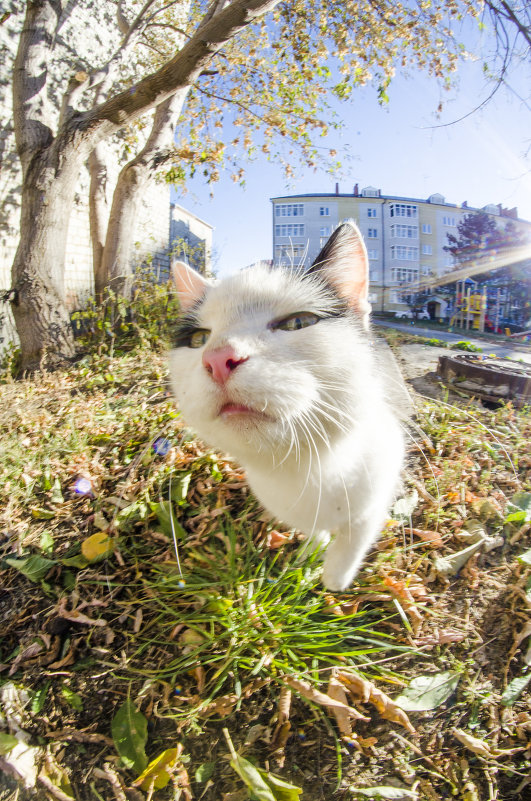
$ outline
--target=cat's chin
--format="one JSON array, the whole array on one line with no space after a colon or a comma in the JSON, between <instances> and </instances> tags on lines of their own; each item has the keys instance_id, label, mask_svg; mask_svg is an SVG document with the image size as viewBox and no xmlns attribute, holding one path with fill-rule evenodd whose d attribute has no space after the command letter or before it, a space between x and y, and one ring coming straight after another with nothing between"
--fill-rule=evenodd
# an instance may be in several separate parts
<instances>
[{"instance_id":1,"label":"cat's chin","mask_svg":"<svg viewBox=\"0 0 531 801\"><path fill-rule=\"evenodd\" d=\"M231 423L234 422L238 423L253 422L274 422L273 418L268 415L264 412L240 403L230 402L226 402L220 409L218 417L225 422Z\"/></svg>"}]
</instances>

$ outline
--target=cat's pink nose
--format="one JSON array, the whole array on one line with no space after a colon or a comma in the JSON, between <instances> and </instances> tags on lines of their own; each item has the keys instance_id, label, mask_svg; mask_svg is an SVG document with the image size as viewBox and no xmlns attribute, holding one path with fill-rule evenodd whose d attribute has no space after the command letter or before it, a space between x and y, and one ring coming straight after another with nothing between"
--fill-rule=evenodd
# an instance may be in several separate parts
<instances>
[{"instance_id":1,"label":"cat's pink nose","mask_svg":"<svg viewBox=\"0 0 531 801\"><path fill-rule=\"evenodd\" d=\"M219 348L204 352L202 359L203 365L210 374L215 382L219 384L224 384L232 373L237 367L248 359L248 357L242 358L238 357L231 346L224 346Z\"/></svg>"}]
</instances>

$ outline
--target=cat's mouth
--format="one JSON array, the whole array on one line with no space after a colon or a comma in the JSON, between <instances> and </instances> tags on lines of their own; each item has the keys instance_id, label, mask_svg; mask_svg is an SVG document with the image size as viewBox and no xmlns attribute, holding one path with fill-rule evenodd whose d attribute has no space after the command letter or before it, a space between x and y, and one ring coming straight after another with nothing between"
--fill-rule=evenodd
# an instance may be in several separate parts
<instances>
[{"instance_id":1,"label":"cat's mouth","mask_svg":"<svg viewBox=\"0 0 531 801\"><path fill-rule=\"evenodd\" d=\"M226 402L221 407L219 413L219 417L226 420L234 418L238 419L260 419L270 421L274 419L264 412L237 402Z\"/></svg>"}]
</instances>

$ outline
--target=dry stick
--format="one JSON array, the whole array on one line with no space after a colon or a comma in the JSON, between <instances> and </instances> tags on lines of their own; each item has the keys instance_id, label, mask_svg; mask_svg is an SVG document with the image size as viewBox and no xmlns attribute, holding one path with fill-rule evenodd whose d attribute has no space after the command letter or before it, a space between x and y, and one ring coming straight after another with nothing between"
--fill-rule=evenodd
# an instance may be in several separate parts
<instances>
[{"instance_id":1,"label":"dry stick","mask_svg":"<svg viewBox=\"0 0 531 801\"><path fill-rule=\"evenodd\" d=\"M111 784L116 800L117 801L128 801L117 774L111 767L109 763L105 763L103 770L96 768L94 769L93 774L95 777L107 780Z\"/></svg>"},{"instance_id":2,"label":"dry stick","mask_svg":"<svg viewBox=\"0 0 531 801\"><path fill-rule=\"evenodd\" d=\"M55 797L59 801L72 801L72 796L66 794L51 781L48 776L41 772L38 776L38 780L45 786L48 792ZM124 796L124 801L128 801L127 800Z\"/></svg>"}]
</instances>

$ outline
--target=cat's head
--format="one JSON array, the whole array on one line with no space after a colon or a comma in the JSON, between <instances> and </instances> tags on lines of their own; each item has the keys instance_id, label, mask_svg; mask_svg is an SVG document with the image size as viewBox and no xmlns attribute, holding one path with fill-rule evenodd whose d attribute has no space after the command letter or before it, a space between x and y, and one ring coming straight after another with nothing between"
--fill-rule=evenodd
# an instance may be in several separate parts
<instances>
[{"instance_id":1,"label":"cat's head","mask_svg":"<svg viewBox=\"0 0 531 801\"><path fill-rule=\"evenodd\" d=\"M356 226L347 222L336 230L308 271L253 267L213 284L180 261L172 266L182 311L179 333L169 360L173 387L185 418L209 444L228 451L244 461L260 450L282 451L324 445L349 427L353 412L362 400L371 362L366 331L368 327L368 263L366 250Z\"/></svg>"}]
</instances>

